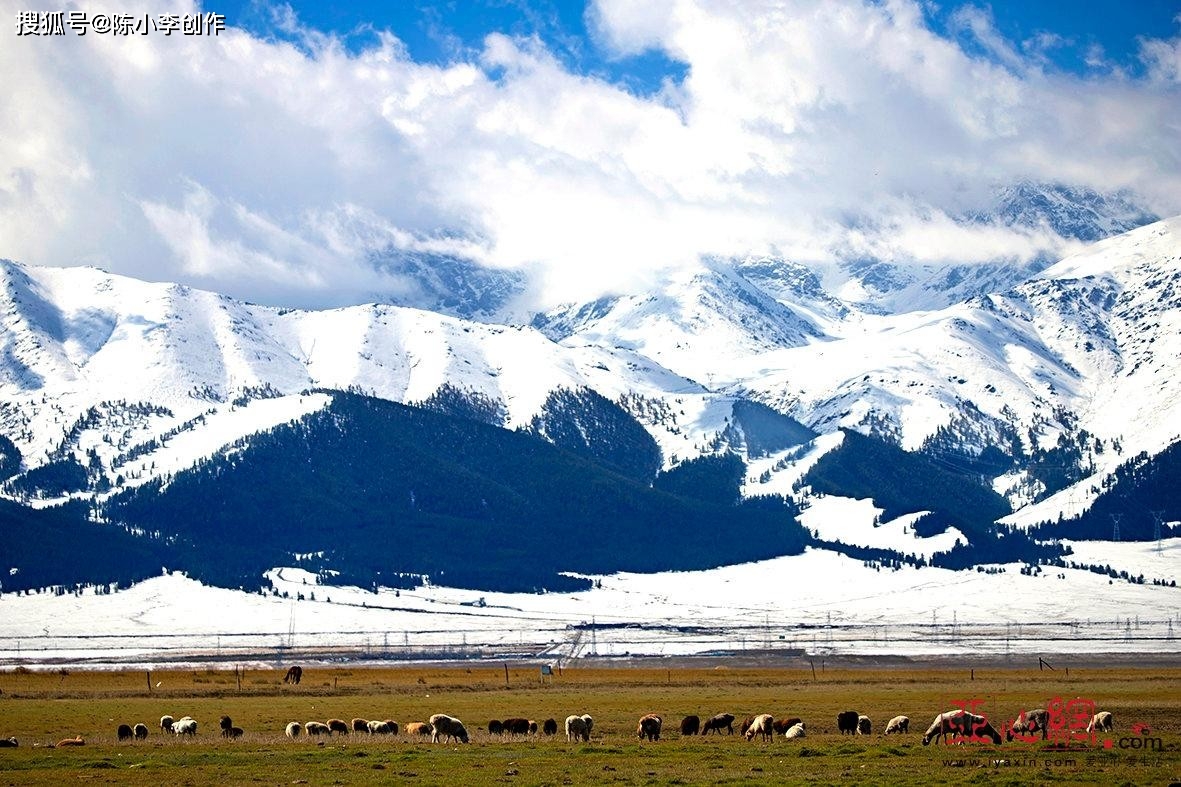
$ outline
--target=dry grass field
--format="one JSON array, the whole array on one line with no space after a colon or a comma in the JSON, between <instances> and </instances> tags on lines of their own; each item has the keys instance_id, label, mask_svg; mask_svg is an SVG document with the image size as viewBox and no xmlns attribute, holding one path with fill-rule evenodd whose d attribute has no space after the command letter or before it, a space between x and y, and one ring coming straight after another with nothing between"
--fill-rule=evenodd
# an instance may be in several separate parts
<instances>
[{"instance_id":1,"label":"dry grass field","mask_svg":"<svg viewBox=\"0 0 1181 787\"><path fill-rule=\"evenodd\" d=\"M826 669L730 668L573 667L542 682L536 665L504 669L500 664L424 667L308 667L299 686L284 684L282 670L177 670L150 673L140 672L0 672L0 737L16 736L20 746L0 749L0 784L241 785L484 784L536 785L593 784L1026 784L1031 782L1160 785L1181 781L1181 667L1056 670L977 667L960 669L915 666L884 669ZM995 721L1055 699L1092 698L1099 709L1113 712L1117 728L1093 746L1063 751L1042 742L921 746L922 733L937 713L969 701ZM432 744L428 738L355 735L288 741L282 731L289 721L365 718L422 721L439 711L463 719L471 736L471 744ZM809 733L805 740L748 741L739 736L680 737L678 724L689 713L705 718L719 712L802 717ZM571 743L563 735L505 738L487 733L488 720L514 717L562 720L571 713L589 713L596 719L591 741ZM836 713L850 708L870 717L875 725L871 736L840 736L836 728ZM182 741L159 730L162 714L197 718L200 734ZM664 717L664 734L658 742L638 741L635 721L649 711ZM118 724L146 723L151 731L147 741L117 741ZM910 734L882 736L886 720L901 713L911 718ZM222 739L216 723L224 713L246 732L239 741ZM80 734L85 746L51 748L49 744ZM1148 735L1134 733L1133 724L1147 724Z\"/></svg>"}]
</instances>

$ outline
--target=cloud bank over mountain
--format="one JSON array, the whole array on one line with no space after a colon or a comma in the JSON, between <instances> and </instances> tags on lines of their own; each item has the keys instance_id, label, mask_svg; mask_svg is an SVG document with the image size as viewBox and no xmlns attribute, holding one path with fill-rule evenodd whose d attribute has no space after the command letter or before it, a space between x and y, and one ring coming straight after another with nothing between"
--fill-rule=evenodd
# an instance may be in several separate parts
<instances>
[{"instance_id":1,"label":"cloud bank over mountain","mask_svg":"<svg viewBox=\"0 0 1181 787\"><path fill-rule=\"evenodd\" d=\"M274 7L274 35L253 34L233 25L217 37L113 36L12 37L0 51L0 71L20 76L0 87L0 256L46 265L93 264L133 276L187 282L261 302L329 306L383 298L413 303L419 290L396 260L436 255L526 273L529 304L538 307L642 288L669 272L699 265L703 257L775 254L804 263L869 258L895 263L981 262L1063 255L1076 247L1050 227L965 219L988 214L998 189L1023 181L1059 182L1107 193L1127 191L1144 209L1163 216L1181 213L1181 37L1142 39L1138 75L1108 68L1081 75L1055 70L1030 42L1009 42L980 8L964 7L952 15L955 36L936 28L919 2L835 0L790 5L679 0L644 4L599 0L586 10L591 45L622 62L655 50L686 69L649 95L573 69L539 40L490 31L479 51L443 64L414 61L394 29L361 50L302 24L290 7ZM10 19L27 7L0 0L0 16ZM160 10L131 2L123 13L156 13Z\"/></svg>"}]
</instances>

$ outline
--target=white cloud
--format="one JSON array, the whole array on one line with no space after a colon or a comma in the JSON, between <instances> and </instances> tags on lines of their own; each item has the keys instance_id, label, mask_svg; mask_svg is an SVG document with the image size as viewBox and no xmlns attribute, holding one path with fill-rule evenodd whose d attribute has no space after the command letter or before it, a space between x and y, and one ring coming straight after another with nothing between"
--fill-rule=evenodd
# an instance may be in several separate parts
<instances>
[{"instance_id":1,"label":"white cloud","mask_svg":"<svg viewBox=\"0 0 1181 787\"><path fill-rule=\"evenodd\" d=\"M1065 181L1106 191L1130 187L1162 215L1181 212L1177 40L1142 43L1149 79L1077 77L1044 72L1044 40L1021 49L999 36L986 13L969 9L957 17L992 57L971 56L926 26L921 8L910 0L767 3L720 0L598 0L588 10L596 41L621 58L655 48L688 67L685 81L648 98L570 71L539 42L491 34L477 60L442 67L414 62L392 34L358 55L329 36L304 29L286 6L277 18L300 43L261 40L233 28L215 37L11 37L0 53L0 101L0 255L53 266L90 262L148 278L177 279L262 301L331 304L406 291L406 284L368 263L373 253L391 248L438 251L535 273L541 301L567 300L642 286L667 269L696 265L702 256L776 252L809 262L857 252L915 261L1021 258L1062 245L1043 233L958 225L948 217L984 205L994 187L1022 179ZM0 18L15 19L15 0L0 0Z\"/></svg>"}]
</instances>

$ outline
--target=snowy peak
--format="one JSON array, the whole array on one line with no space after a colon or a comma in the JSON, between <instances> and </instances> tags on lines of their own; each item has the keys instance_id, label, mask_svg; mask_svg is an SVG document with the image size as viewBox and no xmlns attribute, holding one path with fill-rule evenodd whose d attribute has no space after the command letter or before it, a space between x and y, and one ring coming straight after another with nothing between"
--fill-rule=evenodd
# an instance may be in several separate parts
<instances>
[{"instance_id":1,"label":"snowy peak","mask_svg":"<svg viewBox=\"0 0 1181 787\"><path fill-rule=\"evenodd\" d=\"M390 299L397 304L426 309L469 319L495 320L502 317L513 299L525 290L525 277L521 272L483 267L469 260L451 255L401 251L390 251L373 257L372 262L377 270L396 276L406 283L408 291Z\"/></svg>"},{"instance_id":2,"label":"snowy peak","mask_svg":"<svg viewBox=\"0 0 1181 787\"><path fill-rule=\"evenodd\" d=\"M671 277L655 294L615 297L558 309L537 317L534 322L539 329L571 346L584 343L628 348L652 358L673 371L712 386L724 381L715 379L718 358L754 355L772 350L800 346L823 336L812 320L776 300L727 264L717 262L692 272L681 272Z\"/></svg>"},{"instance_id":3,"label":"snowy peak","mask_svg":"<svg viewBox=\"0 0 1181 787\"><path fill-rule=\"evenodd\" d=\"M1046 226L1062 238L1091 242L1122 233L1152 222L1158 218L1135 203L1133 195L1127 191L1104 194L1089 188L1050 183L1036 183L1026 181L1004 188L998 193L995 206L991 211L973 217L977 220L1033 229Z\"/></svg>"}]
</instances>

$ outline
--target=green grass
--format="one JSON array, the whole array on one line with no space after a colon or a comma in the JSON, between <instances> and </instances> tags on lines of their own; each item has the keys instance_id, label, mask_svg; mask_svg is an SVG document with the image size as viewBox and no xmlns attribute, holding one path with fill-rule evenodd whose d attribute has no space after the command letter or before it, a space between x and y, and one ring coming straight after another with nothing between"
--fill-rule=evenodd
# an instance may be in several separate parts
<instances>
[{"instance_id":1,"label":"green grass","mask_svg":"<svg viewBox=\"0 0 1181 787\"><path fill-rule=\"evenodd\" d=\"M420 668L308 668L300 686L283 685L280 671L250 671L239 679L232 670L153 672L150 695L146 673L0 673L0 737L18 736L20 748L0 750L0 785L103 783L135 785L185 784L514 784L828 784L847 781L878 784L1025 784L1032 781L1103 784L1167 784L1181 779L1181 669L1071 670L1070 676L1015 669L977 670L974 681L961 669L827 670L814 680L810 672L781 669L570 669L541 686L534 666L511 671L507 688L502 666ZM1163 743L1162 751L1119 749L1054 752L1041 743L923 747L919 738L932 717L959 699L979 698L990 718L1010 717L1055 697L1089 697L1116 716L1115 739L1131 736L1130 723L1145 722ZM281 733L287 722L359 717L395 719L402 725L442 711L465 720L473 741L468 745L434 744L422 739L354 735L290 741ZM801 716L809 728L805 741L747 741L739 736L680 737L677 731L681 718L690 713L705 717L724 710L740 717L758 712ZM486 733L487 720L520 715L541 721L585 712L596 718L591 742L568 743L564 737L500 738ZM876 733L868 737L839 736L835 728L836 713L851 708L872 717ZM158 730L160 715L196 717L201 727L197 739L179 740ZM636 720L647 711L660 713L666 722L662 741L640 743L635 734ZM117 724L147 723L152 733L144 742L117 742ZM243 739L229 742L218 735L217 720L224 713L247 731ZM910 735L880 736L886 720L901 713L911 717ZM84 747L48 749L47 744L78 734L87 741Z\"/></svg>"}]
</instances>

